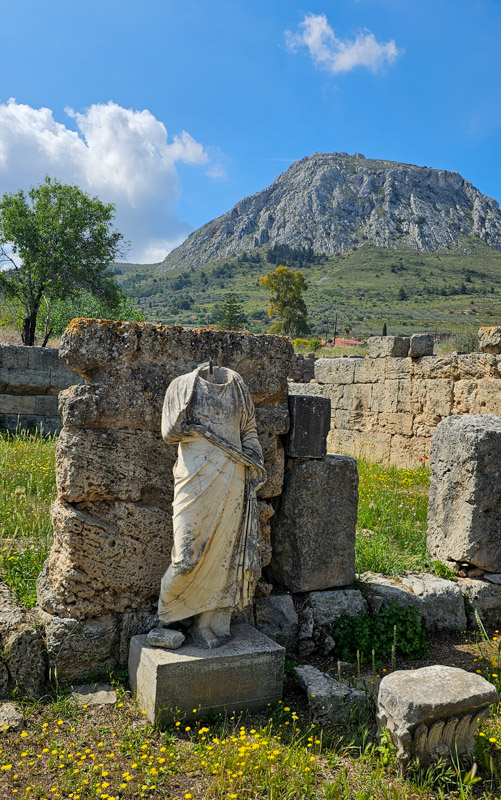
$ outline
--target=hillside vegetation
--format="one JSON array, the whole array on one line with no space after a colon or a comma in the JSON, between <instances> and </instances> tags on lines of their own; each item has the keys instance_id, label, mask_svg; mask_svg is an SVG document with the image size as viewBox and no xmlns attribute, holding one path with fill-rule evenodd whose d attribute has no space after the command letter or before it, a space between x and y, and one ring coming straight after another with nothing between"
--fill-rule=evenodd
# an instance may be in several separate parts
<instances>
[{"instance_id":1,"label":"hillside vegetation","mask_svg":"<svg viewBox=\"0 0 501 800\"><path fill-rule=\"evenodd\" d=\"M259 277L281 264L303 271L309 287L305 296L312 333L332 336L337 314L337 332L342 335L348 325L352 336L364 337L380 333L385 321L391 334L406 334L420 330L457 333L468 329L475 330L481 325L498 324L501 319L501 253L484 244L475 236L464 237L458 248L424 253L409 248L391 249L366 244L351 252L328 257L315 254L310 250L289 248L285 245L261 247L250 252L187 270L181 267L165 274L160 265L116 264L116 277L123 290L134 299L150 321L196 327L215 323L225 292L235 292L241 299L249 331L264 332L270 326L267 314L269 293L259 285Z\"/></svg>"}]
</instances>

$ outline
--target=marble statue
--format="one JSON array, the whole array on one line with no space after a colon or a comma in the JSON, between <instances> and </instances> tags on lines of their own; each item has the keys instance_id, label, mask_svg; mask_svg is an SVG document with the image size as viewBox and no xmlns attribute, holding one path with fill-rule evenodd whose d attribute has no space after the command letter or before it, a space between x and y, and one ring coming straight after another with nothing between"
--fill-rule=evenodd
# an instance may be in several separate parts
<instances>
[{"instance_id":1,"label":"marble statue","mask_svg":"<svg viewBox=\"0 0 501 800\"><path fill-rule=\"evenodd\" d=\"M257 436L253 400L241 376L229 368L213 366L211 362L173 380L166 391L162 417L162 437L166 443L178 443L178 456L174 469L173 536L172 561L161 582L158 615L161 624L167 628L171 623L192 618L191 638L199 646L212 648L229 641L231 613L235 609L242 609L251 603L256 583L260 575L260 561L256 491L266 480L262 452ZM151 634L150 643L168 647L179 647L179 632L165 629Z\"/></svg>"}]
</instances>

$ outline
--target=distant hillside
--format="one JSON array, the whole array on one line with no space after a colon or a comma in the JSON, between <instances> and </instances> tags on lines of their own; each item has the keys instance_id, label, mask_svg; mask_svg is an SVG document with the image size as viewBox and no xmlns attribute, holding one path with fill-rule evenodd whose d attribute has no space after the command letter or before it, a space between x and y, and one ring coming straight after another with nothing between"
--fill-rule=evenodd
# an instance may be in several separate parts
<instances>
[{"instance_id":1,"label":"distant hillside","mask_svg":"<svg viewBox=\"0 0 501 800\"><path fill-rule=\"evenodd\" d=\"M452 250L471 253L472 242L482 242L501 251L501 212L496 201L482 194L458 173L380 160L366 159L360 154L353 156L341 153L324 154L317 153L296 162L267 188L238 202L230 211L193 232L186 241L168 255L161 265L160 272L169 272L178 268L188 270L263 247L278 245L311 250L316 254L330 256L353 251L364 245L395 249L404 248L423 253Z\"/></svg>"},{"instance_id":2,"label":"distant hillside","mask_svg":"<svg viewBox=\"0 0 501 800\"><path fill-rule=\"evenodd\" d=\"M501 253L482 243L477 236L464 237L462 248L423 253L411 248L390 249L367 244L354 251L329 257L318 255L310 250L292 249L285 245L260 247L252 251L207 264L197 269L186 270L181 266L165 274L159 265L117 264L117 279L127 294L133 297L151 321L196 327L215 323L225 293L235 291L242 300L248 329L257 332L266 331L270 323L267 314L269 293L258 284L259 277L273 270L278 263L303 271L309 287L305 296L312 330L315 334L332 335L337 320L337 332L343 332L348 325L353 336L363 336L382 332L383 322L387 323L389 333L406 333L428 330L448 331L477 330L480 325L501 324Z\"/></svg>"}]
</instances>

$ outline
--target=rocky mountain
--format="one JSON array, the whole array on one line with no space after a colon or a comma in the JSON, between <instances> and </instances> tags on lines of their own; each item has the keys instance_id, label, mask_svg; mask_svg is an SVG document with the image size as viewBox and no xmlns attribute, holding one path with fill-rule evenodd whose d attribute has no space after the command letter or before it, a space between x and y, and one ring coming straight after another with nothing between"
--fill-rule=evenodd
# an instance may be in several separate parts
<instances>
[{"instance_id":1,"label":"rocky mountain","mask_svg":"<svg viewBox=\"0 0 501 800\"><path fill-rule=\"evenodd\" d=\"M458 173L381 160L367 159L361 154L332 153L328 154L316 153L294 163L267 188L238 202L230 211L193 232L186 241L168 255L161 266L165 272L180 267L188 269L265 245L285 244L295 248L311 248L317 253L328 255L350 251L366 243L389 248L408 247L427 253L464 246L464 237L473 234L496 250L501 250L501 211L496 201L480 192Z\"/></svg>"}]
</instances>

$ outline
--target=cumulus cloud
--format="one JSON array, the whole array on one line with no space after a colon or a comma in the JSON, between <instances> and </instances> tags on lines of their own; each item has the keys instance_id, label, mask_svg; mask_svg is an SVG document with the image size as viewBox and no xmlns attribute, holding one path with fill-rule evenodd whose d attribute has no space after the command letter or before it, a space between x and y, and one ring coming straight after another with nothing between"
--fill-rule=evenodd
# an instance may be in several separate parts
<instances>
[{"instance_id":1,"label":"cumulus cloud","mask_svg":"<svg viewBox=\"0 0 501 800\"><path fill-rule=\"evenodd\" d=\"M373 33L367 30L358 34L354 40L339 39L329 24L325 14L314 15L309 12L299 26L299 32L285 31L286 46L292 53L303 47L307 48L314 63L318 66L326 69L334 74L349 71L357 67L366 67L375 72L385 64L393 62L401 54L393 39L386 43L381 43L377 41Z\"/></svg>"},{"instance_id":2,"label":"cumulus cloud","mask_svg":"<svg viewBox=\"0 0 501 800\"><path fill-rule=\"evenodd\" d=\"M175 207L180 195L180 184L176 164L184 163L204 167L210 176L212 169L218 172L205 148L184 130L170 140L165 125L148 110L138 111L124 108L114 103L92 105L83 113L67 107L68 125L57 122L49 108L33 108L10 99L6 104L0 104L0 193L26 188L43 180L46 173L64 182L78 184L84 191L116 204L116 226L133 244L127 258L142 261L158 261L189 234L192 227L176 218Z\"/></svg>"}]
</instances>

